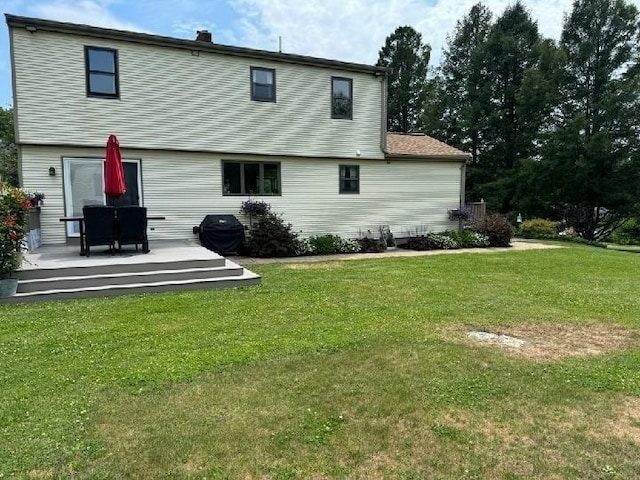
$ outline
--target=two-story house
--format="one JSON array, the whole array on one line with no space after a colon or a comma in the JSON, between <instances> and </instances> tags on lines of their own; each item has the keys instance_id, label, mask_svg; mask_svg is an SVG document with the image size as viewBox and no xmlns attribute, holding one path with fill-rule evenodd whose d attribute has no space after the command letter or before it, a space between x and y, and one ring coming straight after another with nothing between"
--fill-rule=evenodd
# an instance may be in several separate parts
<instances>
[{"instance_id":1,"label":"two-story house","mask_svg":"<svg viewBox=\"0 0 640 480\"><path fill-rule=\"evenodd\" d=\"M83 205L103 203L103 165L106 139L113 132L120 140L128 190L124 202L146 206L151 214L166 216L166 220L151 226L150 239L193 239L192 229L207 214L238 214L241 202L249 198L265 200L304 236L331 233L356 239L360 233L387 224L398 238L415 229L440 230L453 227L446 212L459 206L463 197L465 154L424 135L387 134L386 127L387 70L382 67L214 44L208 32L199 32L195 41L38 19L6 15L10 39L15 120L21 182L24 189L46 193L46 202L41 215L43 244L63 243L78 235L77 225L60 223L60 217L80 214Z\"/></svg>"}]
</instances>

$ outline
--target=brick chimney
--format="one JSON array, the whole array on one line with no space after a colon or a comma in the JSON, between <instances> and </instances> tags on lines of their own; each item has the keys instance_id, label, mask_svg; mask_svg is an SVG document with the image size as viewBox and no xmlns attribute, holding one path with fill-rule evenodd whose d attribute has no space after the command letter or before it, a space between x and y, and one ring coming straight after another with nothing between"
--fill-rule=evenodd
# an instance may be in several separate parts
<instances>
[{"instance_id":1,"label":"brick chimney","mask_svg":"<svg viewBox=\"0 0 640 480\"><path fill-rule=\"evenodd\" d=\"M213 41L212 36L212 34L207 30L198 30L197 33L196 41L199 41L211 43Z\"/></svg>"}]
</instances>

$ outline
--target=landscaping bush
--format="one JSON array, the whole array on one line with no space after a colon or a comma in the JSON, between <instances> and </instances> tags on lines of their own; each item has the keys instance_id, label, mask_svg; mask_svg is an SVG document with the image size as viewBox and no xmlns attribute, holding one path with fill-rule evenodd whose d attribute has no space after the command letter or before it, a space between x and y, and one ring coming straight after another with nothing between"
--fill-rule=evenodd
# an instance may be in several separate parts
<instances>
[{"instance_id":1,"label":"landscaping bush","mask_svg":"<svg viewBox=\"0 0 640 480\"><path fill-rule=\"evenodd\" d=\"M379 239L367 237L364 237L357 240L360 246L360 252L365 253L377 253L382 252L386 250L386 244Z\"/></svg>"},{"instance_id":2,"label":"landscaping bush","mask_svg":"<svg viewBox=\"0 0 640 480\"><path fill-rule=\"evenodd\" d=\"M14 272L21 266L22 258L20 250L22 240L25 234L27 222L28 210L30 203L23 191L10 185L0 181L0 219L3 221L0 224L0 280L11 277Z\"/></svg>"},{"instance_id":3,"label":"landscaping bush","mask_svg":"<svg viewBox=\"0 0 640 480\"><path fill-rule=\"evenodd\" d=\"M445 233L427 233L429 234L409 238L403 247L403 248L420 251L439 249L454 249L459 248L458 243Z\"/></svg>"},{"instance_id":4,"label":"landscaping bush","mask_svg":"<svg viewBox=\"0 0 640 480\"><path fill-rule=\"evenodd\" d=\"M297 256L311 255L313 252L312 248L308 240L303 238L297 238L296 241L294 254Z\"/></svg>"},{"instance_id":5,"label":"landscaping bush","mask_svg":"<svg viewBox=\"0 0 640 480\"><path fill-rule=\"evenodd\" d=\"M616 244L627 245L640 245L640 221L634 217L626 221L613 232L611 240Z\"/></svg>"},{"instance_id":6,"label":"landscaping bush","mask_svg":"<svg viewBox=\"0 0 640 480\"><path fill-rule=\"evenodd\" d=\"M315 236L311 236L307 241L309 248L307 253L320 255L344 253L356 253L360 251L360 244L354 240L344 239L337 235L327 234L329 235Z\"/></svg>"},{"instance_id":7,"label":"landscaping bush","mask_svg":"<svg viewBox=\"0 0 640 480\"><path fill-rule=\"evenodd\" d=\"M538 239L549 238L555 238L558 233L558 222L539 218L528 220L523 222L517 232L517 235L524 238Z\"/></svg>"},{"instance_id":8,"label":"landscaping bush","mask_svg":"<svg viewBox=\"0 0 640 480\"><path fill-rule=\"evenodd\" d=\"M342 239L340 247L340 253L358 253L361 251L361 247L360 243L356 240L350 239Z\"/></svg>"},{"instance_id":9,"label":"landscaping bush","mask_svg":"<svg viewBox=\"0 0 640 480\"><path fill-rule=\"evenodd\" d=\"M291 224L285 224L281 217L273 213L269 212L258 217L256 221L252 224L246 246L248 255L258 257L277 257L294 256L298 250L299 244L297 233L293 232Z\"/></svg>"},{"instance_id":10,"label":"landscaping bush","mask_svg":"<svg viewBox=\"0 0 640 480\"><path fill-rule=\"evenodd\" d=\"M339 253L342 240L338 235L329 235L313 236L309 237L309 242L311 249L313 253L318 255L331 254Z\"/></svg>"},{"instance_id":11,"label":"landscaping bush","mask_svg":"<svg viewBox=\"0 0 640 480\"><path fill-rule=\"evenodd\" d=\"M471 226L471 230L484 235L488 237L489 241L489 246L494 247L508 247L514 234L515 230L511 224L504 216L497 214L490 215L487 215L474 221Z\"/></svg>"},{"instance_id":12,"label":"landscaping bush","mask_svg":"<svg viewBox=\"0 0 640 480\"><path fill-rule=\"evenodd\" d=\"M461 232L453 231L446 231L441 234L447 236L457 243L459 248L480 248L489 246L489 238L485 235L472 231L466 230Z\"/></svg>"}]
</instances>

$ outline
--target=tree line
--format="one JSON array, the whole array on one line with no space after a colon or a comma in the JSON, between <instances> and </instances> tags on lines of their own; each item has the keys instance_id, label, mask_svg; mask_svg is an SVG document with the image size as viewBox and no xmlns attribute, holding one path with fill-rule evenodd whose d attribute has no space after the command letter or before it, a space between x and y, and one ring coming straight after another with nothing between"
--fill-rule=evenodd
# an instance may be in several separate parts
<instances>
[{"instance_id":1,"label":"tree line","mask_svg":"<svg viewBox=\"0 0 640 480\"><path fill-rule=\"evenodd\" d=\"M490 211L506 214L514 221L519 212L526 218L541 217L562 221L589 239L605 236L625 219L640 216L640 18L637 8L625 0L576 0L565 17L559 42L543 37L523 2L517 1L497 16L480 2L460 19L447 40L439 66L429 68L431 49L411 26L401 26L389 35L379 53L378 65L390 67L388 82L388 130L396 132L423 132L469 153L466 188L467 201L485 200ZM17 161L11 109L0 108L0 176L17 185Z\"/></svg>"},{"instance_id":2,"label":"tree line","mask_svg":"<svg viewBox=\"0 0 640 480\"><path fill-rule=\"evenodd\" d=\"M520 0L508 7L497 17L482 3L475 4L457 23L447 40L439 66L429 71L430 47L423 42L420 33L407 26L398 27L387 39L379 54L379 65L390 67L388 102L388 130L399 132L423 132L469 153L467 172L467 201L485 200L490 210L508 215L514 220L519 212L526 218L541 217L564 221L588 239L605 236L625 219L640 215L640 30L638 9L624 0L576 0L570 12L565 15L560 40L556 41L542 36L535 21Z\"/></svg>"}]
</instances>

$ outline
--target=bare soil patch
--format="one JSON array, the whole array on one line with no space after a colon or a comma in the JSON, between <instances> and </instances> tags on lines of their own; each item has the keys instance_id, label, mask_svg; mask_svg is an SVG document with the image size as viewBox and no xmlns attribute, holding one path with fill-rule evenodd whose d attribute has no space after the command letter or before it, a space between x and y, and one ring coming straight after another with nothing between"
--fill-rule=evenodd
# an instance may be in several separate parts
<instances>
[{"instance_id":1,"label":"bare soil patch","mask_svg":"<svg viewBox=\"0 0 640 480\"><path fill-rule=\"evenodd\" d=\"M625 440L629 440L640 445L640 398L632 397L628 397L614 407L615 414L613 418L607 421L602 431L606 431L611 435L617 438Z\"/></svg>"},{"instance_id":2,"label":"bare soil patch","mask_svg":"<svg viewBox=\"0 0 640 480\"><path fill-rule=\"evenodd\" d=\"M559 360L564 358L593 356L627 349L640 343L640 332L619 325L603 324L578 325L572 324L540 324L527 323L503 327L480 328L464 326L457 329L464 332L463 342L474 346L481 345L502 349L512 354L539 361L550 361ZM517 346L511 345L500 342L485 342L466 336L469 331L481 331L498 335L507 335L524 341L523 345Z\"/></svg>"}]
</instances>

